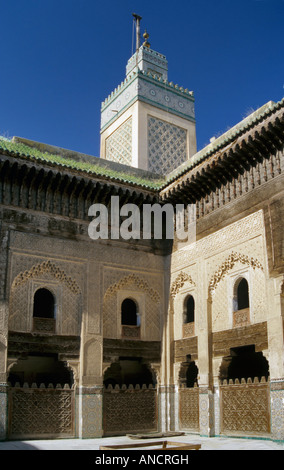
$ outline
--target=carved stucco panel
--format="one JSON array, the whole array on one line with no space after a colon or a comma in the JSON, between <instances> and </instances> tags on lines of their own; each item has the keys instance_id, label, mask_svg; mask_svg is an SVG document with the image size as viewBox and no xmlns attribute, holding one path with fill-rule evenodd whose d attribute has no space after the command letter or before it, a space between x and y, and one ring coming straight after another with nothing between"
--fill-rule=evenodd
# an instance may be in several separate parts
<instances>
[{"instance_id":1,"label":"carved stucco panel","mask_svg":"<svg viewBox=\"0 0 284 470\"><path fill-rule=\"evenodd\" d=\"M88 340L84 346L84 357L83 368L84 376L89 377L93 377L100 378L102 375L102 350L103 350L101 337L96 337L96 338Z\"/></svg>"},{"instance_id":2,"label":"carved stucco panel","mask_svg":"<svg viewBox=\"0 0 284 470\"><path fill-rule=\"evenodd\" d=\"M155 281L149 283L141 273L137 274L124 272L124 277L121 271L115 272L107 269L106 283L109 287L105 291L103 302L103 336L106 338L117 338L120 330L120 323L121 313L119 307L122 299L121 292L126 291L128 296L133 292L133 297L141 298L141 293L143 293L143 303L145 303L145 309L144 314L141 319L142 330L148 341L160 340L161 334L161 316L162 294L151 286L155 285ZM109 285L111 277L111 273L115 274L112 279L118 280ZM120 301L118 303L118 295Z\"/></svg>"},{"instance_id":3,"label":"carved stucco panel","mask_svg":"<svg viewBox=\"0 0 284 470\"><path fill-rule=\"evenodd\" d=\"M195 318L198 324L198 317L200 312L199 295L199 290L196 283L197 271L197 266L192 264L188 269L180 271L179 273L172 276L171 293L171 299L174 316L174 340L182 339L183 312L184 314L184 302L186 298L189 294L194 297L195 305Z\"/></svg>"},{"instance_id":4,"label":"carved stucco panel","mask_svg":"<svg viewBox=\"0 0 284 470\"><path fill-rule=\"evenodd\" d=\"M238 273L245 272L249 273L249 277L251 309L251 322L255 323L265 321L267 317L267 298L266 294L267 260L265 245L265 237L262 211L259 211L199 241L189 249L184 249L173 255L172 274L172 279L182 281L177 283L176 289L172 280L172 287L174 295L176 290L180 291L174 301L175 323L175 338L178 331L178 338L181 333L183 303L182 303L183 291L180 285L185 279L187 273L191 275L195 283L194 295L197 299L196 308L196 316L197 324L205 326L208 306L206 301L212 299L212 325L213 331L217 331L232 328L233 295L232 291L234 278ZM192 261L197 261L195 273L193 275L192 266Z\"/></svg>"},{"instance_id":5,"label":"carved stucco panel","mask_svg":"<svg viewBox=\"0 0 284 470\"><path fill-rule=\"evenodd\" d=\"M211 278L211 283L209 283L209 296L212 301L212 327L213 331L218 331L230 329L233 325L233 293L235 281L240 277L244 277L248 280L249 288L250 312L250 323L264 322L267 318L267 307L266 284L264 271L262 265L252 258L240 256L235 254L225 260L221 266Z\"/></svg>"},{"instance_id":6,"label":"carved stucco panel","mask_svg":"<svg viewBox=\"0 0 284 470\"><path fill-rule=\"evenodd\" d=\"M57 264L50 260L41 260L35 263L37 259L19 255L22 261L24 261L21 265L26 267L34 263L31 267L20 272L13 278L10 291L9 324L9 329L13 331L18 331L27 332L31 331L33 310L33 297L36 290L40 287L49 289L54 295L56 299L57 311L57 333L68 335L79 335L81 330L82 295L80 287L75 277L69 276L70 270L73 275L74 273L73 265L69 270L70 264L64 263L64 270L61 263ZM16 263L18 271L20 263Z\"/></svg>"},{"instance_id":7,"label":"carved stucco panel","mask_svg":"<svg viewBox=\"0 0 284 470\"><path fill-rule=\"evenodd\" d=\"M264 229L263 212L260 210L224 228L205 237L188 247L173 253L171 263L173 271L186 267L195 260L202 259L220 254L221 256L227 250L234 251L234 247L252 240L259 235L264 236ZM255 250L260 249L256 257L258 258L262 258L264 254L264 248L262 244L261 246L255 246Z\"/></svg>"}]
</instances>

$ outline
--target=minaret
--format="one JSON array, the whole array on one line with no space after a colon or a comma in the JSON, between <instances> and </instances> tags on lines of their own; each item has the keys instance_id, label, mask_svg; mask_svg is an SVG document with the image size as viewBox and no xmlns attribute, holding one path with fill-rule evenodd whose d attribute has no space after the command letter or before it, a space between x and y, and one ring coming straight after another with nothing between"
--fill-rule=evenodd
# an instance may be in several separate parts
<instances>
[{"instance_id":1,"label":"minaret","mask_svg":"<svg viewBox=\"0 0 284 470\"><path fill-rule=\"evenodd\" d=\"M151 49L147 31L143 34L144 42L140 46L140 22L142 18L138 15L133 14L136 25L136 50L127 63L125 80L114 90L102 104L101 111L101 158L139 168L160 174L168 174L196 153L196 136L193 92L183 88L168 81L168 63L165 56Z\"/></svg>"}]
</instances>

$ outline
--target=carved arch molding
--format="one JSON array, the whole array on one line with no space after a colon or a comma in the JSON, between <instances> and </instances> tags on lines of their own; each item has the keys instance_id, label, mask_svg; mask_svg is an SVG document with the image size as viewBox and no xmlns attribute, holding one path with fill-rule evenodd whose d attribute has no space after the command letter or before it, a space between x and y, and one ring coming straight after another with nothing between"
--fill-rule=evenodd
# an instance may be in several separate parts
<instances>
[{"instance_id":1,"label":"carved arch molding","mask_svg":"<svg viewBox=\"0 0 284 470\"><path fill-rule=\"evenodd\" d=\"M225 276L234 266L238 262L251 267L254 269L258 268L263 271L264 269L261 263L257 259L238 253L233 252L229 256L219 267L215 272L211 278L209 284L209 298L211 298L213 293L217 287L220 282ZM193 281L191 276L181 271L178 275L173 283L172 283L170 291L171 298L174 299L175 297L182 288L187 281L196 288L196 283ZM282 294L284 294L284 281L282 287Z\"/></svg>"},{"instance_id":2,"label":"carved arch molding","mask_svg":"<svg viewBox=\"0 0 284 470\"><path fill-rule=\"evenodd\" d=\"M170 291L171 298L174 299L175 297L182 288L186 282L188 282L195 287L196 287L196 285L191 276L181 271L178 275L173 283L172 283Z\"/></svg>"},{"instance_id":3,"label":"carved arch molding","mask_svg":"<svg viewBox=\"0 0 284 470\"><path fill-rule=\"evenodd\" d=\"M147 281L135 274L131 274L123 277L117 282L108 287L103 298L103 336L106 338L116 338L117 334L117 323L119 320L119 312L117 312L117 305L116 300L118 292L125 289L145 294L145 315L144 322L146 329L146 336L148 340L160 340L161 318L161 297L159 293L149 285ZM114 316L114 309L116 314Z\"/></svg>"},{"instance_id":4,"label":"carved arch molding","mask_svg":"<svg viewBox=\"0 0 284 470\"><path fill-rule=\"evenodd\" d=\"M30 279L36 278L42 275L46 274L50 274L59 281L64 283L72 292L76 294L80 294L81 290L76 281L70 277L66 275L64 271L49 260L36 265L35 265L29 270L19 273L14 280L12 284L12 291L17 287L25 283Z\"/></svg>"},{"instance_id":5,"label":"carved arch molding","mask_svg":"<svg viewBox=\"0 0 284 470\"><path fill-rule=\"evenodd\" d=\"M105 300L107 297L112 295L119 291L119 290L132 284L136 286L138 289L143 291L149 294L149 295L154 302L159 303L160 301L160 297L159 293L149 286L148 282L144 280L138 276L134 274L129 274L131 275L126 276L121 279L116 283L112 284L106 291L104 297Z\"/></svg>"},{"instance_id":6,"label":"carved arch molding","mask_svg":"<svg viewBox=\"0 0 284 470\"><path fill-rule=\"evenodd\" d=\"M36 264L29 269L18 274L12 282L9 305L9 329L13 331L29 332L31 328L31 320L32 310L31 305L32 301L29 289L29 283L33 281L49 289L48 280L52 281L55 285L61 286L60 300L57 305L57 321L59 324L58 333L68 335L76 335L80 334L81 307L81 290L76 280L66 274L64 270L50 260Z\"/></svg>"},{"instance_id":7,"label":"carved arch molding","mask_svg":"<svg viewBox=\"0 0 284 470\"><path fill-rule=\"evenodd\" d=\"M233 252L229 256L219 267L215 272L211 278L209 284L209 300L211 300L212 296L218 285L221 281L226 275L234 266L238 262L253 268L254 269L258 268L262 271L264 271L262 264L258 260L248 256Z\"/></svg>"}]
</instances>

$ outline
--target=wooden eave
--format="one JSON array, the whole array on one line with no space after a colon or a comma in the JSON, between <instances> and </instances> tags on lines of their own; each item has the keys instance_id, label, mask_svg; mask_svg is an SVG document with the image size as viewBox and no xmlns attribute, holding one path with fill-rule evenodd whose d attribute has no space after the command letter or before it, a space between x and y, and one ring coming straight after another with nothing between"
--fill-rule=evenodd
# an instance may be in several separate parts
<instances>
[{"instance_id":1,"label":"wooden eave","mask_svg":"<svg viewBox=\"0 0 284 470\"><path fill-rule=\"evenodd\" d=\"M279 150L283 149L284 139L284 111L282 106L276 113L243 134L237 137L222 149L211 155L201 162L197 164L160 191L160 198L163 203L192 203L199 200L215 190L238 176L274 154Z\"/></svg>"},{"instance_id":2,"label":"wooden eave","mask_svg":"<svg viewBox=\"0 0 284 470\"><path fill-rule=\"evenodd\" d=\"M158 201L158 195L156 191L152 190L151 191L128 183L121 183L112 181L105 177L96 177L83 175L78 171L70 169L66 169L58 168L54 165L51 166L42 162L38 163L7 155L0 155L0 203L7 205L13 205L30 209L39 210L60 214L62 214L64 204L68 206L72 204L77 205L79 199L84 202L85 209L83 218L85 218L87 209L91 205L95 203L109 204L111 196L120 196L120 204L133 203L140 205L146 202L150 203L154 203ZM76 211L72 210L72 216L66 209L64 214L76 218ZM48 195L53 195L49 200L48 211L46 202Z\"/></svg>"}]
</instances>

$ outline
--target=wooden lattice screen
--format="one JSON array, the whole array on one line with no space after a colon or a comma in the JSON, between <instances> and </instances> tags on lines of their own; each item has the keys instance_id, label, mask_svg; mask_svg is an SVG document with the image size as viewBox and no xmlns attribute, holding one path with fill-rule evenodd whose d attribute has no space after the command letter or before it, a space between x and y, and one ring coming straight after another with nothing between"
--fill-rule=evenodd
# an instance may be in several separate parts
<instances>
[{"instance_id":1,"label":"wooden lattice screen","mask_svg":"<svg viewBox=\"0 0 284 470\"><path fill-rule=\"evenodd\" d=\"M185 430L189 430L199 432L199 387L189 388L183 387L179 389L179 421L180 429Z\"/></svg>"},{"instance_id":2,"label":"wooden lattice screen","mask_svg":"<svg viewBox=\"0 0 284 470\"><path fill-rule=\"evenodd\" d=\"M264 377L259 381L257 377L252 381L251 379L245 380L230 380L229 383L225 380L220 386L220 405L221 417L220 421L221 429L221 433L229 435L240 435L267 436L270 432L270 391L269 384Z\"/></svg>"},{"instance_id":3,"label":"wooden lattice screen","mask_svg":"<svg viewBox=\"0 0 284 470\"><path fill-rule=\"evenodd\" d=\"M143 432L157 431L157 390L151 386L147 387L137 385L136 387L123 385L122 387L109 385L107 389L104 389L103 404L103 415L104 435L115 435L145 431Z\"/></svg>"},{"instance_id":4,"label":"wooden lattice screen","mask_svg":"<svg viewBox=\"0 0 284 470\"><path fill-rule=\"evenodd\" d=\"M36 386L30 387L24 384L24 387L11 387L9 391L9 438L47 438L74 437L74 390L70 389L68 385L63 388L60 385L55 388L51 387L47 388L43 385L38 388Z\"/></svg>"}]
</instances>

